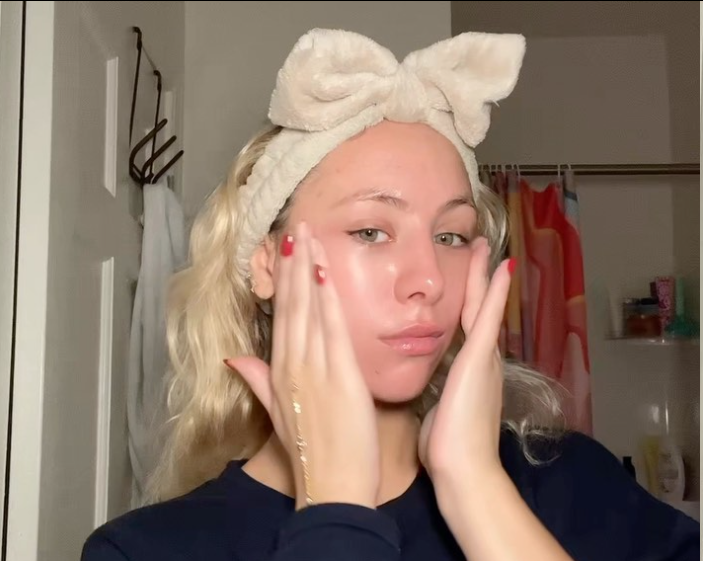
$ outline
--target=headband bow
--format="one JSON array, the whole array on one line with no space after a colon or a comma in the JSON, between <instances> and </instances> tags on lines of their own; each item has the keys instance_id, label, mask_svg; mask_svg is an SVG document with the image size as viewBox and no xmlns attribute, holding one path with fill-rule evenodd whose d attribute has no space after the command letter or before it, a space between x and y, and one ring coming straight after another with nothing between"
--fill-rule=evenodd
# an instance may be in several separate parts
<instances>
[{"instance_id":1,"label":"headband bow","mask_svg":"<svg viewBox=\"0 0 703 561\"><path fill-rule=\"evenodd\" d=\"M463 159L472 185L480 181L473 150L484 138L490 125L491 106L509 95L515 87L525 52L525 39L522 35L465 33L411 53L400 63L389 50L367 37L349 31L316 29L302 36L294 46L278 73L268 112L270 122L284 128L268 145L239 194L240 240L235 261L242 273L248 276L250 256L267 234L272 223L296 187L325 156L343 142L382 120L426 123L452 141Z\"/></svg>"},{"instance_id":2,"label":"headband bow","mask_svg":"<svg viewBox=\"0 0 703 561\"><path fill-rule=\"evenodd\" d=\"M313 30L299 39L279 72L269 111L269 117L273 123L289 128L310 131L327 130L374 106L388 120L411 122L428 122L432 112L452 113L456 132L468 146L475 147L483 140L490 124L490 105L508 96L515 86L525 51L525 41L523 36L467 33L440 42L409 54L400 64L391 52L369 38L352 32L332 30Z\"/></svg>"}]
</instances>

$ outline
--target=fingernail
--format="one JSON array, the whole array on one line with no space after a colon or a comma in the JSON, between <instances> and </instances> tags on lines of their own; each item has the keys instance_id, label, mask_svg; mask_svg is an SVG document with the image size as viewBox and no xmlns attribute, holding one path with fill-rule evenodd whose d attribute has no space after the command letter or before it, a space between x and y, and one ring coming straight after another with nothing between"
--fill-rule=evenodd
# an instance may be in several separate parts
<instances>
[{"instance_id":1,"label":"fingernail","mask_svg":"<svg viewBox=\"0 0 703 561\"><path fill-rule=\"evenodd\" d=\"M228 367L230 366L228 360L229 359L223 359L223 363Z\"/></svg>"},{"instance_id":2,"label":"fingernail","mask_svg":"<svg viewBox=\"0 0 703 561\"><path fill-rule=\"evenodd\" d=\"M508 264L508 270L511 275L513 274L515 270L517 265L517 261L516 258L510 258Z\"/></svg>"},{"instance_id":3,"label":"fingernail","mask_svg":"<svg viewBox=\"0 0 703 561\"><path fill-rule=\"evenodd\" d=\"M314 277L317 283L320 285L324 284L324 283L326 279L326 272L321 266L316 264L314 267Z\"/></svg>"},{"instance_id":4,"label":"fingernail","mask_svg":"<svg viewBox=\"0 0 703 561\"><path fill-rule=\"evenodd\" d=\"M293 254L294 240L293 236L289 235L285 235L282 241L280 250L282 257L288 257Z\"/></svg>"}]
</instances>

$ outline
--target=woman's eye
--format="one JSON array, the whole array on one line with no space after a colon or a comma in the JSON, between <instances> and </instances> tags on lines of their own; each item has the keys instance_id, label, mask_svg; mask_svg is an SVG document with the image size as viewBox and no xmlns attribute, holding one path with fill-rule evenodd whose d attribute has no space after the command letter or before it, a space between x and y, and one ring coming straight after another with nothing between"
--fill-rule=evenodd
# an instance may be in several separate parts
<instances>
[{"instance_id":1,"label":"woman's eye","mask_svg":"<svg viewBox=\"0 0 703 561\"><path fill-rule=\"evenodd\" d=\"M376 229L372 229L362 229L351 233L358 237L362 241L366 243L374 243L384 241L388 241L388 235L384 232L380 230Z\"/></svg>"},{"instance_id":2,"label":"woman's eye","mask_svg":"<svg viewBox=\"0 0 703 561\"><path fill-rule=\"evenodd\" d=\"M435 237L437 243L442 245L453 246L462 246L467 244L468 240L463 236L459 234L453 233L442 233Z\"/></svg>"}]
</instances>

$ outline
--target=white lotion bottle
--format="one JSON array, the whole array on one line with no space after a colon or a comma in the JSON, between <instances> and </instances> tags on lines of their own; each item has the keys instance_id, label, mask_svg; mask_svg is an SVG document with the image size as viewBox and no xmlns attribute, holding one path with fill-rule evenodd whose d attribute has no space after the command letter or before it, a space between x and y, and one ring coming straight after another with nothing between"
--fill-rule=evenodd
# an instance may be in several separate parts
<instances>
[{"instance_id":1,"label":"white lotion bottle","mask_svg":"<svg viewBox=\"0 0 703 561\"><path fill-rule=\"evenodd\" d=\"M682 455L680 450L669 434L660 436L657 458L657 478L660 494L660 498L667 503L677 503L683 500L685 488L685 470Z\"/></svg>"}]
</instances>

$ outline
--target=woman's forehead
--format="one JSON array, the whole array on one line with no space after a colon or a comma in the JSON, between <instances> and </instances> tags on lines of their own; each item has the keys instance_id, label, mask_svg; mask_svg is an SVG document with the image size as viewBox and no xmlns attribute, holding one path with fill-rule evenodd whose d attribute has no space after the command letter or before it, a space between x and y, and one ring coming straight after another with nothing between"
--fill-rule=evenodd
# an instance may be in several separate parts
<instances>
[{"instance_id":1,"label":"woman's forehead","mask_svg":"<svg viewBox=\"0 0 703 561\"><path fill-rule=\"evenodd\" d=\"M327 155L309 176L301 187L297 198L334 204L367 198L371 195L385 195L405 200L443 203L447 200L471 195L468 178L462 159L451 142L428 126L420 124L391 123L386 121L349 140Z\"/></svg>"}]
</instances>

